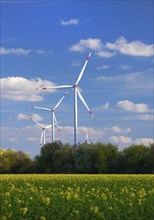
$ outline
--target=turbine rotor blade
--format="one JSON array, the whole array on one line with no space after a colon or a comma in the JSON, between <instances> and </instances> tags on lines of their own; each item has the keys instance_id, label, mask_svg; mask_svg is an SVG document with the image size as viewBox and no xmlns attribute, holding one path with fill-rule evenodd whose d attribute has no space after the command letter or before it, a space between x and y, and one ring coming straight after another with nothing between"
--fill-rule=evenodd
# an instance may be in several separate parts
<instances>
[{"instance_id":1,"label":"turbine rotor blade","mask_svg":"<svg viewBox=\"0 0 154 220\"><path fill-rule=\"evenodd\" d=\"M60 86L47 87L41 88L35 88L35 90L41 90L54 89L61 89L70 88L74 87L71 85L62 85Z\"/></svg>"},{"instance_id":2,"label":"turbine rotor blade","mask_svg":"<svg viewBox=\"0 0 154 220\"><path fill-rule=\"evenodd\" d=\"M42 110L51 111L53 109L40 107L32 106L28 106L29 108L33 108Z\"/></svg>"},{"instance_id":3,"label":"turbine rotor blade","mask_svg":"<svg viewBox=\"0 0 154 220\"><path fill-rule=\"evenodd\" d=\"M49 125L44 128L47 129L53 126L51 125Z\"/></svg>"},{"instance_id":4,"label":"turbine rotor blade","mask_svg":"<svg viewBox=\"0 0 154 220\"><path fill-rule=\"evenodd\" d=\"M81 79L86 66L90 58L91 55L91 51L88 56L82 69L79 75L75 84L76 86L78 84Z\"/></svg>"},{"instance_id":5,"label":"turbine rotor blade","mask_svg":"<svg viewBox=\"0 0 154 220\"><path fill-rule=\"evenodd\" d=\"M57 108L60 104L64 98L65 98L69 91L66 91L62 97L53 109L53 111L57 109Z\"/></svg>"},{"instance_id":6,"label":"turbine rotor blade","mask_svg":"<svg viewBox=\"0 0 154 220\"><path fill-rule=\"evenodd\" d=\"M78 89L76 88L78 95L80 99L84 105L87 109L90 115L93 119L94 121L95 119L95 117L94 117L92 112L86 103L84 99Z\"/></svg>"},{"instance_id":7,"label":"turbine rotor blade","mask_svg":"<svg viewBox=\"0 0 154 220\"><path fill-rule=\"evenodd\" d=\"M53 115L55 124L57 127L57 129L60 135L60 130L58 124L55 114L55 112Z\"/></svg>"},{"instance_id":8,"label":"turbine rotor blade","mask_svg":"<svg viewBox=\"0 0 154 220\"><path fill-rule=\"evenodd\" d=\"M32 118L30 115L27 115L28 118L34 122L42 129L43 129L43 126Z\"/></svg>"}]
</instances>

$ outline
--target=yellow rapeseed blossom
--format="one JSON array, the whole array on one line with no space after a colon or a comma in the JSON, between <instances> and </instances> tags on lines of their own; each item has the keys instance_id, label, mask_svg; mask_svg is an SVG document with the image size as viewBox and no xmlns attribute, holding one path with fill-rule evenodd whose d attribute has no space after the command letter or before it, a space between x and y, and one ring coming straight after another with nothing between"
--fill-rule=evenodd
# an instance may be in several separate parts
<instances>
[{"instance_id":1,"label":"yellow rapeseed blossom","mask_svg":"<svg viewBox=\"0 0 154 220\"><path fill-rule=\"evenodd\" d=\"M78 194L76 192L73 196L74 200L78 200Z\"/></svg>"},{"instance_id":2,"label":"yellow rapeseed blossom","mask_svg":"<svg viewBox=\"0 0 154 220\"><path fill-rule=\"evenodd\" d=\"M40 220L46 220L46 219L43 215L42 217L41 215Z\"/></svg>"},{"instance_id":3,"label":"yellow rapeseed blossom","mask_svg":"<svg viewBox=\"0 0 154 220\"><path fill-rule=\"evenodd\" d=\"M20 210L23 214L24 215L28 212L28 208L26 207L22 208L20 208Z\"/></svg>"}]
</instances>

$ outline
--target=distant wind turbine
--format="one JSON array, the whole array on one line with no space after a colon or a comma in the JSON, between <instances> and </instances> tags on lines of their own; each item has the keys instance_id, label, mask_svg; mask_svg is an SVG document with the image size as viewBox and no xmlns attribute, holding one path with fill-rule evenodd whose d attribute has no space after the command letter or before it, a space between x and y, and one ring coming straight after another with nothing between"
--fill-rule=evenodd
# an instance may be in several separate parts
<instances>
[{"instance_id":1,"label":"distant wind turbine","mask_svg":"<svg viewBox=\"0 0 154 220\"><path fill-rule=\"evenodd\" d=\"M80 142L80 144L85 144L83 143L92 144L92 142L90 142L89 137L89 129L87 129L86 138L84 141Z\"/></svg>"},{"instance_id":2,"label":"distant wind turbine","mask_svg":"<svg viewBox=\"0 0 154 220\"><path fill-rule=\"evenodd\" d=\"M52 125L51 124L46 126L43 125L34 120L30 115L27 115L28 118L34 122L41 128L42 132L41 133L40 146L43 146L45 143L45 130L51 127Z\"/></svg>"},{"instance_id":3,"label":"distant wind turbine","mask_svg":"<svg viewBox=\"0 0 154 220\"><path fill-rule=\"evenodd\" d=\"M78 116L77 112L78 108L77 103L77 96L79 97L82 102L89 112L92 118L95 120L94 116L93 116L92 112L86 103L80 92L78 88L78 85L81 79L84 72L86 66L90 58L91 55L91 51L88 56L80 73L74 85L63 85L51 87L47 87L41 88L41 89L41 90L52 89L60 89L58 88L64 89L73 88L74 90L74 145L77 146L78 142ZM39 90L40 88L36 88L35 90Z\"/></svg>"},{"instance_id":4,"label":"distant wind turbine","mask_svg":"<svg viewBox=\"0 0 154 220\"><path fill-rule=\"evenodd\" d=\"M69 91L65 92L63 96L62 97L55 106L54 108L48 108L40 107L32 106L28 106L29 108L33 108L47 111L51 112L52 122L52 142L56 141L55 140L55 132L54 125L56 125L59 132L60 130L58 126L58 122L55 114L55 111L61 103L63 99L64 99L68 92Z\"/></svg>"}]
</instances>

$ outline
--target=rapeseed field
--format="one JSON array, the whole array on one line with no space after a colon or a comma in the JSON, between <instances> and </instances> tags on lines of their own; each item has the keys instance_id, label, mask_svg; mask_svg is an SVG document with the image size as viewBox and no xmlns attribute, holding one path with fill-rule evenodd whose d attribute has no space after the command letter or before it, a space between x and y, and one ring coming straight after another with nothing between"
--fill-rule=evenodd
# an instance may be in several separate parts
<instances>
[{"instance_id":1,"label":"rapeseed field","mask_svg":"<svg viewBox=\"0 0 154 220\"><path fill-rule=\"evenodd\" d=\"M154 220L154 175L75 175L67 175L0 175L0 220L98 220L143 220Z\"/></svg>"}]
</instances>

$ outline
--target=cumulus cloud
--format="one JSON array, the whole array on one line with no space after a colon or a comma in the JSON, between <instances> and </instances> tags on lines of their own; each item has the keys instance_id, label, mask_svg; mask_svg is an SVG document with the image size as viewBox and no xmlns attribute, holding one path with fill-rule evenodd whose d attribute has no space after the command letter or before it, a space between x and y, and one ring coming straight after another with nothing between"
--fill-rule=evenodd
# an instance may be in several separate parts
<instances>
[{"instance_id":1,"label":"cumulus cloud","mask_svg":"<svg viewBox=\"0 0 154 220\"><path fill-rule=\"evenodd\" d=\"M0 50L0 54L4 55L7 54L23 55L30 55L28 54L32 52L32 50L30 49L26 50L22 48L9 48L1 47Z\"/></svg>"},{"instance_id":2,"label":"cumulus cloud","mask_svg":"<svg viewBox=\"0 0 154 220\"><path fill-rule=\"evenodd\" d=\"M17 120L27 120L28 119L27 115L23 114L24 113L19 113L17 116ZM43 120L42 117L37 114L32 114L31 117L38 122L42 121Z\"/></svg>"},{"instance_id":3,"label":"cumulus cloud","mask_svg":"<svg viewBox=\"0 0 154 220\"><path fill-rule=\"evenodd\" d=\"M96 111L101 111L109 109L110 103L109 102L105 102L104 104L98 107L95 107L91 110Z\"/></svg>"},{"instance_id":4,"label":"cumulus cloud","mask_svg":"<svg viewBox=\"0 0 154 220\"><path fill-rule=\"evenodd\" d=\"M144 138L140 138L132 139L131 137L121 136L111 136L110 140L113 142L118 143L131 145L129 144L138 144L136 145L142 144L146 146L150 146L149 145L154 143L154 139L152 138L146 138L142 137Z\"/></svg>"},{"instance_id":5,"label":"cumulus cloud","mask_svg":"<svg viewBox=\"0 0 154 220\"><path fill-rule=\"evenodd\" d=\"M69 48L71 51L79 52L83 52L87 49L94 50L100 50L102 46L101 40L97 38L89 38L85 40L83 39L82 39L77 43L73 45Z\"/></svg>"},{"instance_id":6,"label":"cumulus cloud","mask_svg":"<svg viewBox=\"0 0 154 220\"><path fill-rule=\"evenodd\" d=\"M149 145L154 143L154 139L150 138L137 138L135 141L136 144L142 144L146 146L150 146Z\"/></svg>"},{"instance_id":7,"label":"cumulus cloud","mask_svg":"<svg viewBox=\"0 0 154 220\"><path fill-rule=\"evenodd\" d=\"M111 127L105 127L104 130L105 134L111 136L109 135L113 135L115 133L121 134L125 134L131 132L131 129L129 128L124 128L117 125L115 125Z\"/></svg>"},{"instance_id":8,"label":"cumulus cloud","mask_svg":"<svg viewBox=\"0 0 154 220\"><path fill-rule=\"evenodd\" d=\"M114 52L112 52L105 50L99 50L101 51L97 51L96 54L98 57L105 58L110 58L116 55Z\"/></svg>"},{"instance_id":9,"label":"cumulus cloud","mask_svg":"<svg viewBox=\"0 0 154 220\"><path fill-rule=\"evenodd\" d=\"M133 56L148 57L153 56L154 54L154 45L152 44L146 44L141 41L137 40L130 42L125 38L124 37L120 37L114 42L102 42L101 39L97 38L94 38L82 39L78 42L70 47L69 50L77 52L83 52L88 49L89 50L93 50L95 51L97 56L105 58L110 58L114 56L119 53L120 54Z\"/></svg>"},{"instance_id":10,"label":"cumulus cloud","mask_svg":"<svg viewBox=\"0 0 154 220\"><path fill-rule=\"evenodd\" d=\"M127 144L131 144L132 142L132 138L131 137L121 136L111 136L111 138L110 138L112 142L119 143Z\"/></svg>"},{"instance_id":11,"label":"cumulus cloud","mask_svg":"<svg viewBox=\"0 0 154 220\"><path fill-rule=\"evenodd\" d=\"M16 101L30 101L34 102L37 101L41 101L43 98L40 93L39 91L35 91L35 88L38 88L55 86L56 85L52 82L45 80L40 79L42 78L28 79L21 77L8 77L6 78L2 78L0 79L1 89L1 96L4 100L5 99ZM56 90L47 90L43 92L53 92Z\"/></svg>"},{"instance_id":12,"label":"cumulus cloud","mask_svg":"<svg viewBox=\"0 0 154 220\"><path fill-rule=\"evenodd\" d=\"M128 65L123 65L125 64L121 65L120 64L119 69L125 70L128 70L132 68L132 66Z\"/></svg>"},{"instance_id":13,"label":"cumulus cloud","mask_svg":"<svg viewBox=\"0 0 154 220\"><path fill-rule=\"evenodd\" d=\"M136 115L127 116L123 119L126 120L137 120L146 121L151 120L149 121L154 121L154 115L152 114L138 114Z\"/></svg>"},{"instance_id":14,"label":"cumulus cloud","mask_svg":"<svg viewBox=\"0 0 154 220\"><path fill-rule=\"evenodd\" d=\"M151 69L145 69L147 70L136 72L129 72L125 74L120 75L115 73L115 76L109 76L101 75L95 78L100 83L104 83L106 87L107 82L110 87L116 86L116 88L122 89L123 93L126 92L128 95L128 91L129 93L140 92L142 91L143 93L148 92L148 93L153 91L153 70Z\"/></svg>"},{"instance_id":15,"label":"cumulus cloud","mask_svg":"<svg viewBox=\"0 0 154 220\"><path fill-rule=\"evenodd\" d=\"M118 133L122 133L124 130L124 129L123 129L119 126L113 126L112 129L113 132ZM125 131L130 132L131 131L130 128L129 128L125 129L125 130Z\"/></svg>"},{"instance_id":16,"label":"cumulus cloud","mask_svg":"<svg viewBox=\"0 0 154 220\"><path fill-rule=\"evenodd\" d=\"M78 25L79 23L79 19L71 19L69 20L68 20L64 21L66 20L61 20L60 23L62 26L67 26L74 25Z\"/></svg>"},{"instance_id":17,"label":"cumulus cloud","mask_svg":"<svg viewBox=\"0 0 154 220\"><path fill-rule=\"evenodd\" d=\"M143 104L136 104L128 100L123 100L125 101L119 101L117 104L118 107L124 110L128 111L139 112L137 113L149 112L149 106L146 104L141 103Z\"/></svg>"},{"instance_id":18,"label":"cumulus cloud","mask_svg":"<svg viewBox=\"0 0 154 220\"><path fill-rule=\"evenodd\" d=\"M151 44L151 45L144 44L144 43L138 40L133 41L131 42L127 41L127 39L123 37L121 37L117 39L116 42L113 43L109 42L106 43L105 47L111 50L117 51L122 54L134 56L142 56L149 57L154 55L154 45Z\"/></svg>"}]
</instances>

